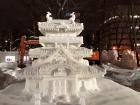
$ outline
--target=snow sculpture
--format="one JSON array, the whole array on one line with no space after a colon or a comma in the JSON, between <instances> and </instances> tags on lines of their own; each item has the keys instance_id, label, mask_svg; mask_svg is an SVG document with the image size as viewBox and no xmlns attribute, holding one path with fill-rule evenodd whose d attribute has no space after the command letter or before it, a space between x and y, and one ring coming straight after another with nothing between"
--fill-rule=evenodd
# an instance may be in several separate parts
<instances>
[{"instance_id":1,"label":"snow sculpture","mask_svg":"<svg viewBox=\"0 0 140 105\"><path fill-rule=\"evenodd\" d=\"M117 50L109 50L109 62L114 63L116 62L118 57L118 53Z\"/></svg>"},{"instance_id":2,"label":"snow sculpture","mask_svg":"<svg viewBox=\"0 0 140 105\"><path fill-rule=\"evenodd\" d=\"M136 58L136 57L133 51L130 51L130 52L126 50L126 52L125 50L122 54L122 58L120 64L121 67L126 68L132 68L132 69L137 67Z\"/></svg>"},{"instance_id":3,"label":"snow sculpture","mask_svg":"<svg viewBox=\"0 0 140 105\"><path fill-rule=\"evenodd\" d=\"M74 24L75 24L75 18L76 18L74 13L76 12L73 12L69 15L72 16L68 19Z\"/></svg>"},{"instance_id":4,"label":"snow sculpture","mask_svg":"<svg viewBox=\"0 0 140 105\"><path fill-rule=\"evenodd\" d=\"M108 51L104 50L102 52L101 59L103 63L107 63L109 60L109 56Z\"/></svg>"},{"instance_id":5,"label":"snow sculpture","mask_svg":"<svg viewBox=\"0 0 140 105\"><path fill-rule=\"evenodd\" d=\"M53 15L49 12L47 12L46 18L48 22L52 21L52 17L50 16Z\"/></svg>"},{"instance_id":6,"label":"snow sculpture","mask_svg":"<svg viewBox=\"0 0 140 105\"><path fill-rule=\"evenodd\" d=\"M29 54L31 58L39 58L33 62L31 66L26 68L24 73L26 78L25 91L26 92L32 94L36 91L40 91L39 92L42 96L43 97L47 97L51 103L55 101L60 102L59 97L64 97L66 102L70 102L72 101L71 97L74 96L78 98L81 97L79 102L83 105L86 103L84 98L82 97L86 97L81 93L81 88L84 83L84 87L85 89L84 94L87 94L95 91L99 89L96 80L97 77L102 77L102 74L103 76L105 72L100 70L96 67L87 65L87 62L86 62L81 58L89 56L92 54L92 50L84 48L79 45L83 44L83 40L82 36L78 37L77 35L79 35L83 29L83 24L79 23L71 24L71 20L67 20L53 19L50 23L46 22L42 22L38 23L39 29L45 36L40 36L39 38L39 42L45 46L41 48L39 48L33 49L29 51ZM36 103L39 103L39 99L38 102Z\"/></svg>"}]
</instances>

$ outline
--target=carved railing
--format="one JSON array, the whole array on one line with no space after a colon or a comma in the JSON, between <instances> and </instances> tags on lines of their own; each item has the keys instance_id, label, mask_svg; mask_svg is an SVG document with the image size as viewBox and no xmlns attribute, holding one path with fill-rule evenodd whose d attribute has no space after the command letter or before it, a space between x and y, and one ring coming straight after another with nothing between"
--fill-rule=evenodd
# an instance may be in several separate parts
<instances>
[{"instance_id":1,"label":"carved railing","mask_svg":"<svg viewBox=\"0 0 140 105\"><path fill-rule=\"evenodd\" d=\"M39 29L44 35L52 34L56 33L54 34L57 35L61 33L61 35L66 34L72 35L73 36L74 35L75 36L80 34L83 29L84 28L83 23L78 23L72 24L70 20L53 20L50 22L40 22L38 23Z\"/></svg>"}]
</instances>

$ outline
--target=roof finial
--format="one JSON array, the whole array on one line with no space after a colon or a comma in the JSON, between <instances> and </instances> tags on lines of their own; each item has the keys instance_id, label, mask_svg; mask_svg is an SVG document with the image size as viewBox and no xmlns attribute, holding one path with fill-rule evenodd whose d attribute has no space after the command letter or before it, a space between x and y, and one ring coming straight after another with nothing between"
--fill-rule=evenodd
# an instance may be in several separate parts
<instances>
[{"instance_id":1,"label":"roof finial","mask_svg":"<svg viewBox=\"0 0 140 105\"><path fill-rule=\"evenodd\" d=\"M75 12L73 12L69 15L72 16L68 19L74 24L75 24L75 20L76 16L75 17Z\"/></svg>"},{"instance_id":2,"label":"roof finial","mask_svg":"<svg viewBox=\"0 0 140 105\"><path fill-rule=\"evenodd\" d=\"M50 16L53 15L49 12L47 12L46 17L46 18L48 22L52 21L53 18Z\"/></svg>"}]
</instances>

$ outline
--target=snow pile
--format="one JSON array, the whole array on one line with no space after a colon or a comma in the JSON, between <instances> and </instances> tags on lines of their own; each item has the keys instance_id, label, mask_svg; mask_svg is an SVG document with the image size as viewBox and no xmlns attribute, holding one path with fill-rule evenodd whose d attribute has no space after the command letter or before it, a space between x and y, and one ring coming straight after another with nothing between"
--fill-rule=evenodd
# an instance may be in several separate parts
<instances>
[{"instance_id":1,"label":"snow pile","mask_svg":"<svg viewBox=\"0 0 140 105\"><path fill-rule=\"evenodd\" d=\"M127 69L123 69L113 65L109 63L107 65L103 64L103 66L107 71L107 72L106 76L110 78L115 81L127 86L131 86L135 84L134 81L135 83L135 81L140 79L140 68L134 69L133 70Z\"/></svg>"},{"instance_id":2,"label":"snow pile","mask_svg":"<svg viewBox=\"0 0 140 105\"><path fill-rule=\"evenodd\" d=\"M140 105L140 99L139 101L140 95L140 93L136 92L137 91L132 90L129 88L125 87L113 82L113 81L105 79L100 80L98 81L99 85L98 83L100 89L101 89L100 93L94 94L93 93L89 99L88 100L88 104L86 105Z\"/></svg>"},{"instance_id":3,"label":"snow pile","mask_svg":"<svg viewBox=\"0 0 140 105\"><path fill-rule=\"evenodd\" d=\"M8 74L4 74L0 69L0 89L2 89L6 87L10 84L14 82L15 80L16 79Z\"/></svg>"},{"instance_id":4,"label":"snow pile","mask_svg":"<svg viewBox=\"0 0 140 105\"><path fill-rule=\"evenodd\" d=\"M18 69L16 63L10 63L2 62L4 63L0 63L0 89L2 89L13 83L18 82L22 80L24 80L23 70L19 70L19 67Z\"/></svg>"},{"instance_id":5,"label":"snow pile","mask_svg":"<svg viewBox=\"0 0 140 105\"><path fill-rule=\"evenodd\" d=\"M16 63L12 63L2 62L4 63L0 63L0 68L2 72L10 75L15 77L15 70L17 66Z\"/></svg>"},{"instance_id":6,"label":"snow pile","mask_svg":"<svg viewBox=\"0 0 140 105\"><path fill-rule=\"evenodd\" d=\"M135 80L140 79L140 68L139 68L134 72L133 72L131 76L132 80Z\"/></svg>"},{"instance_id":7,"label":"snow pile","mask_svg":"<svg viewBox=\"0 0 140 105\"><path fill-rule=\"evenodd\" d=\"M21 69L17 67L17 64L12 62L2 62L4 63L0 63L0 67L1 71L5 74L8 74L18 80L20 80L24 79L24 77Z\"/></svg>"}]
</instances>

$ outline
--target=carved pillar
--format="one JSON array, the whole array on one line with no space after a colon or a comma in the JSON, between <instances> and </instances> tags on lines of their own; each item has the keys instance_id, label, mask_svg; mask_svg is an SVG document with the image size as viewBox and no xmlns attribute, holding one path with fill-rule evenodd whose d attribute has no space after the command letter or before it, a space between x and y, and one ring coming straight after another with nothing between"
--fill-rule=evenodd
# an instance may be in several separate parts
<instances>
[{"instance_id":1,"label":"carved pillar","mask_svg":"<svg viewBox=\"0 0 140 105\"><path fill-rule=\"evenodd\" d=\"M43 85L43 95L46 96L44 95L49 95L49 89L48 91L49 87L49 84L50 86L49 81L48 79L44 79L43 82L42 87Z\"/></svg>"},{"instance_id":2,"label":"carved pillar","mask_svg":"<svg viewBox=\"0 0 140 105\"><path fill-rule=\"evenodd\" d=\"M86 97L84 93L81 93L79 103L81 105L86 105Z\"/></svg>"},{"instance_id":3,"label":"carved pillar","mask_svg":"<svg viewBox=\"0 0 140 105\"><path fill-rule=\"evenodd\" d=\"M65 78L64 83L64 94L67 95L67 80Z\"/></svg>"},{"instance_id":4,"label":"carved pillar","mask_svg":"<svg viewBox=\"0 0 140 105\"><path fill-rule=\"evenodd\" d=\"M74 92L73 90L73 95L76 95L77 93L77 86L78 80L76 79L74 79L73 86Z\"/></svg>"},{"instance_id":5,"label":"carved pillar","mask_svg":"<svg viewBox=\"0 0 140 105\"><path fill-rule=\"evenodd\" d=\"M68 93L67 90L68 92L67 88L69 88L67 86L68 82L67 84L67 79L64 80L65 91L66 101L69 102L70 102L70 94L68 94Z\"/></svg>"},{"instance_id":6,"label":"carved pillar","mask_svg":"<svg viewBox=\"0 0 140 105\"><path fill-rule=\"evenodd\" d=\"M56 80L53 80L53 87L52 98L54 98L56 93L56 89L55 91L56 87Z\"/></svg>"},{"instance_id":7,"label":"carved pillar","mask_svg":"<svg viewBox=\"0 0 140 105\"><path fill-rule=\"evenodd\" d=\"M26 79L26 84L25 85L24 92L29 92L29 86L30 88L29 79Z\"/></svg>"},{"instance_id":8,"label":"carved pillar","mask_svg":"<svg viewBox=\"0 0 140 105\"><path fill-rule=\"evenodd\" d=\"M67 43L67 49L69 49L69 43Z\"/></svg>"},{"instance_id":9,"label":"carved pillar","mask_svg":"<svg viewBox=\"0 0 140 105\"><path fill-rule=\"evenodd\" d=\"M78 95L78 76L75 76L75 93L77 97Z\"/></svg>"},{"instance_id":10,"label":"carved pillar","mask_svg":"<svg viewBox=\"0 0 140 105\"><path fill-rule=\"evenodd\" d=\"M34 105L41 105L41 97L40 93L35 93L34 97L35 103Z\"/></svg>"},{"instance_id":11,"label":"carved pillar","mask_svg":"<svg viewBox=\"0 0 140 105\"><path fill-rule=\"evenodd\" d=\"M60 91L62 90L62 85L61 87L62 80L61 79L57 81L58 83L58 90L57 88L58 94L57 93L58 97L60 95L64 92Z\"/></svg>"}]
</instances>

